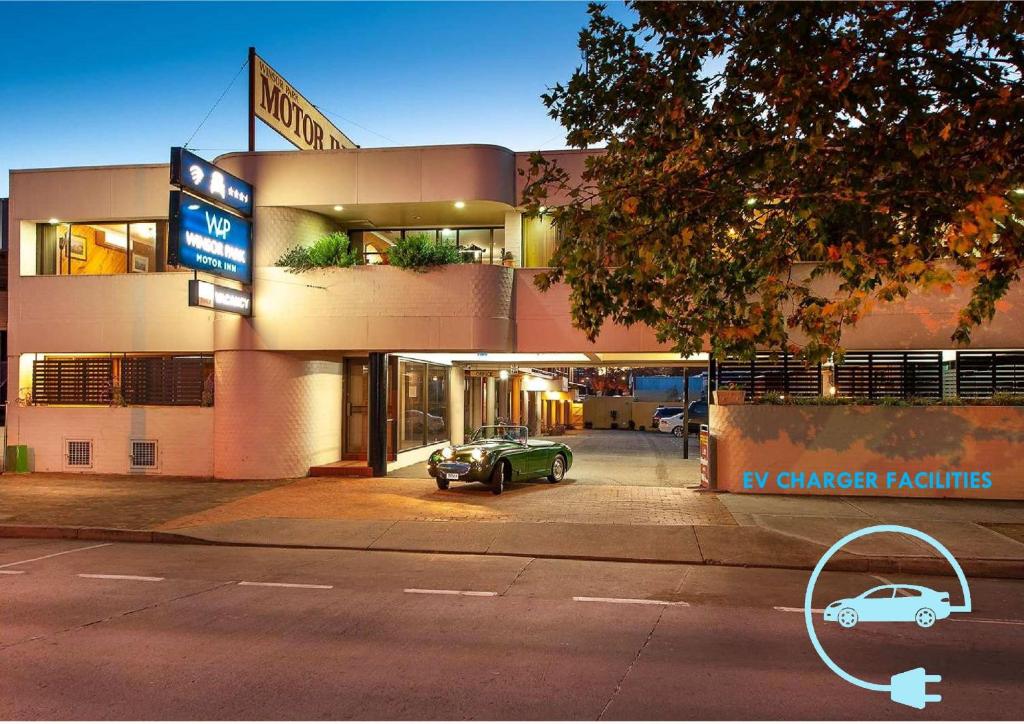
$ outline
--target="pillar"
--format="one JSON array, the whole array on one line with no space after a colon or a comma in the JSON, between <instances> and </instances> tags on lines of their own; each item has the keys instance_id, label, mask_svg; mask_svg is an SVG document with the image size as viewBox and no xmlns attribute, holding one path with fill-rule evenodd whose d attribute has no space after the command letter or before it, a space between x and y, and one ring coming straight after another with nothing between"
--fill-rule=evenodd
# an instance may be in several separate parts
<instances>
[{"instance_id":1,"label":"pillar","mask_svg":"<svg viewBox=\"0 0 1024 724\"><path fill-rule=\"evenodd\" d=\"M452 367L450 371L448 388L449 392L449 437L452 443L457 445L464 443L465 417L465 378L464 369L460 367Z\"/></svg>"},{"instance_id":2,"label":"pillar","mask_svg":"<svg viewBox=\"0 0 1024 724\"><path fill-rule=\"evenodd\" d=\"M483 389L480 378L474 377L470 377L470 427L475 430L483 424L482 412L483 404L482 395Z\"/></svg>"},{"instance_id":3,"label":"pillar","mask_svg":"<svg viewBox=\"0 0 1024 724\"><path fill-rule=\"evenodd\" d=\"M528 424L530 435L536 436L540 434L541 428L541 408L542 400L540 391L535 391L531 392L527 392L529 409L528 410Z\"/></svg>"},{"instance_id":4,"label":"pillar","mask_svg":"<svg viewBox=\"0 0 1024 724\"><path fill-rule=\"evenodd\" d=\"M376 477L384 477L387 472L387 354L378 352L369 353L368 396L368 464Z\"/></svg>"},{"instance_id":5,"label":"pillar","mask_svg":"<svg viewBox=\"0 0 1024 724\"><path fill-rule=\"evenodd\" d=\"M486 425L494 425L496 414L496 391L497 387L496 382L496 378L492 377L487 377L485 383L485 410L484 417Z\"/></svg>"},{"instance_id":6,"label":"pillar","mask_svg":"<svg viewBox=\"0 0 1024 724\"><path fill-rule=\"evenodd\" d=\"M505 420L510 420L510 379L501 380L499 379L497 385L497 413L499 417Z\"/></svg>"},{"instance_id":7,"label":"pillar","mask_svg":"<svg viewBox=\"0 0 1024 724\"><path fill-rule=\"evenodd\" d=\"M511 408L509 412L509 418L512 423L519 425L524 424L523 409L523 401L521 387L521 376L517 375L510 380L511 384L511 391L510 398Z\"/></svg>"}]
</instances>

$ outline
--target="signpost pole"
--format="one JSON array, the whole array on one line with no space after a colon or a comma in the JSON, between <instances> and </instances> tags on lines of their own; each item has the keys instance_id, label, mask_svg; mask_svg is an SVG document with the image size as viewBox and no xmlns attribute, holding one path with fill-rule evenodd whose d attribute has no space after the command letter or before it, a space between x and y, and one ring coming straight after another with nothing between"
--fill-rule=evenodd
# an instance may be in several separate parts
<instances>
[{"instance_id":1,"label":"signpost pole","mask_svg":"<svg viewBox=\"0 0 1024 724\"><path fill-rule=\"evenodd\" d=\"M256 48L251 46L248 50L249 94L248 123L248 149L250 153L255 151L255 94L256 90L255 83L256 76L255 69L255 64Z\"/></svg>"}]
</instances>

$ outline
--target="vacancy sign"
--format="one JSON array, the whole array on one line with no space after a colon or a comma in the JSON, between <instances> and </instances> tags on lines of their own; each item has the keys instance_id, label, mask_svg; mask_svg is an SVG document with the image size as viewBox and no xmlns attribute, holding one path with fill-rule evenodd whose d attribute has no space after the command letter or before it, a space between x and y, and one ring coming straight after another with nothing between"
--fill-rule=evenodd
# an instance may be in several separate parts
<instances>
[{"instance_id":1,"label":"vacancy sign","mask_svg":"<svg viewBox=\"0 0 1024 724\"><path fill-rule=\"evenodd\" d=\"M351 139L326 118L318 109L250 48L250 116L260 119L301 150L349 149L358 148Z\"/></svg>"}]
</instances>

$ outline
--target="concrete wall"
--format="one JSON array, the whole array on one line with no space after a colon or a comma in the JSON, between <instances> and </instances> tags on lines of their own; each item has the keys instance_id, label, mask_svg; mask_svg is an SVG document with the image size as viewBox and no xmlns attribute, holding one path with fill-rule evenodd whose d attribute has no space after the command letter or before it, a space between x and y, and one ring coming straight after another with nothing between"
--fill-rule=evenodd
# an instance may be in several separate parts
<instances>
[{"instance_id":1,"label":"concrete wall","mask_svg":"<svg viewBox=\"0 0 1024 724\"><path fill-rule=\"evenodd\" d=\"M321 214L290 207L255 207L253 220L254 238L254 258L253 262L256 267L271 266L288 250L298 245L307 246L326 235L339 230L339 226L329 218Z\"/></svg>"},{"instance_id":2,"label":"concrete wall","mask_svg":"<svg viewBox=\"0 0 1024 724\"><path fill-rule=\"evenodd\" d=\"M514 322L512 318L513 269L487 265L453 265L421 273L388 266L370 266L316 271L297 276L275 267L258 268L253 318L249 320L223 313L216 318L215 348L219 349L310 350L451 351L472 350L502 352L513 350Z\"/></svg>"},{"instance_id":3,"label":"concrete wall","mask_svg":"<svg viewBox=\"0 0 1024 724\"><path fill-rule=\"evenodd\" d=\"M94 467L84 472L115 474L137 473L129 467L130 439L158 440L159 474L210 477L214 472L213 449L214 408L192 407L22 407L10 406L7 432L9 444L27 444L30 451L30 470L42 472L57 472L65 470L64 439L93 440Z\"/></svg>"},{"instance_id":4,"label":"concrete wall","mask_svg":"<svg viewBox=\"0 0 1024 724\"><path fill-rule=\"evenodd\" d=\"M215 412L212 446L216 449L214 473L217 478L234 479L269 479L307 476L309 467L339 460L342 454L342 365L340 360L309 359L290 354L268 352L234 351L215 354Z\"/></svg>"},{"instance_id":5,"label":"concrete wall","mask_svg":"<svg viewBox=\"0 0 1024 724\"><path fill-rule=\"evenodd\" d=\"M188 307L188 281L193 275L182 271L154 274L118 274L106 276L43 276L21 277L10 297L9 354L59 352L78 353L97 352L209 352L213 350L213 311Z\"/></svg>"},{"instance_id":6,"label":"concrete wall","mask_svg":"<svg viewBox=\"0 0 1024 724\"><path fill-rule=\"evenodd\" d=\"M773 480L779 472L873 471L883 478L887 471L902 473L962 471L991 471L993 483L991 489L966 491L890 489L834 491L830 494L890 495L908 497L951 497L989 499L1024 499L1024 457L1020 453L1024 439L1024 407L971 406L955 407L810 406L744 405L728 406L710 405L710 428L717 447L717 485L720 490L747 492L742 485L744 471L768 472ZM789 492L767 487L765 492ZM792 490L792 494L803 494L807 491Z\"/></svg>"},{"instance_id":7,"label":"concrete wall","mask_svg":"<svg viewBox=\"0 0 1024 724\"><path fill-rule=\"evenodd\" d=\"M216 159L218 165L255 185L255 204L263 206L316 206L478 200L513 205L515 197L515 154L507 148L485 145L438 146L290 152L230 153Z\"/></svg>"}]
</instances>

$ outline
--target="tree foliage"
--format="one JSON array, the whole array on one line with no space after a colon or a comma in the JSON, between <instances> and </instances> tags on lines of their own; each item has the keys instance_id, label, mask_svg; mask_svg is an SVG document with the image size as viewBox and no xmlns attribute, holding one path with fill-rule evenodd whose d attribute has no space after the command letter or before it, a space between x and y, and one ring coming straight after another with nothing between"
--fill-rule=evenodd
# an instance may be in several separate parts
<instances>
[{"instance_id":1,"label":"tree foliage","mask_svg":"<svg viewBox=\"0 0 1024 724\"><path fill-rule=\"evenodd\" d=\"M995 315L996 303L1019 278L1024 244L1024 5L1015 3L654 3L628 3L635 20L619 21L595 4L578 42L585 61L565 84L557 84L543 98L551 116L563 124L572 148L606 147L589 159L581 180L535 153L523 198L532 213L564 196L570 201L549 210L563 238L541 287L564 279L571 287L574 321L594 339L605 319L627 324L646 322L685 355L704 349L706 339L715 355L748 355L755 349L790 349L816 361L839 349L841 328L855 323L876 300L897 300L924 286L950 291L955 283L969 286L973 292L951 336L959 344L968 342L972 329ZM839 282L826 293L792 268L798 260L819 262L812 277L834 276Z\"/></svg>"}]
</instances>

